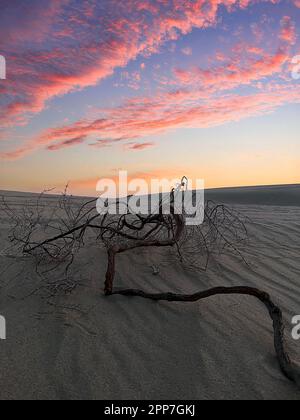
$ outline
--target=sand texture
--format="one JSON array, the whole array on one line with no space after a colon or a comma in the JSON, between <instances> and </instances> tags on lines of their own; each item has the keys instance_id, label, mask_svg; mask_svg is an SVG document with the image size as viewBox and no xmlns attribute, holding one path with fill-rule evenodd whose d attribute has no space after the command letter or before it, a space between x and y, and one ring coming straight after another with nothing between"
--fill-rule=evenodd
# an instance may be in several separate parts
<instances>
[{"instance_id":1,"label":"sand texture","mask_svg":"<svg viewBox=\"0 0 300 420\"><path fill-rule=\"evenodd\" d=\"M0 399L269 399L281 399L296 400L300 399L300 391L280 373L273 346L272 324L264 307L252 298L236 296L215 297L198 303L157 303L137 298L128 298L120 296L104 297L102 291L106 265L105 249L89 242L80 253L73 269L77 286L71 294L60 293L51 298L43 288L32 294L43 282L37 274L32 260L8 257L3 251L0 255L0 313L7 319L7 341L0 341ZM249 265L244 264L237 256L226 254L213 259L206 273L195 273L184 270L179 264L169 263L167 250L140 250L118 256L116 287L137 288L153 292L167 291L189 293L217 286L249 286L265 289L282 308L287 329L286 334L291 357L300 365L300 342L291 339L292 317L300 313L300 186L214 191L208 192L208 197L234 205L241 213L249 218L249 243L242 247ZM9 203L16 208L23 205L25 201L36 200L36 196L16 193L4 193ZM8 217L0 213L0 252L7 247ZM50 197L44 200L50 211L57 198ZM153 265L159 266L159 275L153 275Z\"/></svg>"}]
</instances>

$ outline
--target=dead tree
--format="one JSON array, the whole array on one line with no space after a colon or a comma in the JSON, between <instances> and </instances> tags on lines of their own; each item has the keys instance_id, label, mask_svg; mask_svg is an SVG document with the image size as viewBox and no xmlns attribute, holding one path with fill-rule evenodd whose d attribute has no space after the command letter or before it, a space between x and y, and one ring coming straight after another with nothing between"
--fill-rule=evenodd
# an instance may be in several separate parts
<instances>
[{"instance_id":1,"label":"dead tree","mask_svg":"<svg viewBox=\"0 0 300 420\"><path fill-rule=\"evenodd\" d=\"M211 256L229 250L239 256L246 263L239 244L247 239L247 229L241 215L225 206L207 202L204 209L204 222L201 226L187 227L184 214L179 214L175 211L174 202L176 192L185 188L187 178L183 178L178 188L173 190L170 195L170 214L164 214L164 203L160 200L158 212L150 215L132 214L129 205L124 215L112 216L107 212L101 214L96 211L96 199L81 203L65 192L61 198L58 207L53 209L50 215L46 215L42 203L43 194L38 198L36 206L26 206L18 213L3 200L2 209L12 221L12 228L10 236L11 248L24 255L35 256L38 265L52 263L55 268L64 264L67 273L72 264L79 249L84 246L88 232L94 233L96 240L105 244L108 257L104 291L106 296L118 294L125 296L133 296L160 301L193 302L211 297L215 295L230 294L248 295L256 298L265 305L273 322L275 351L282 371L288 378L300 386L299 368L291 361L285 348L283 319L281 311L264 291L243 286L230 288L222 287L201 291L193 295L177 295L172 293L154 294L132 289L122 290L113 289L116 270L116 255L140 248L165 247L174 250L174 254L179 261L190 269L206 270ZM41 231L45 238L41 239Z\"/></svg>"},{"instance_id":2,"label":"dead tree","mask_svg":"<svg viewBox=\"0 0 300 420\"><path fill-rule=\"evenodd\" d=\"M128 218L133 219L131 215L121 217L118 222L118 226L113 228L105 229L102 234L102 238L107 244L108 263L105 284L105 294L108 295L112 294L115 275L116 255L139 248L154 247L172 247L179 244L185 228L184 216L177 214L172 211L170 216L166 217L162 213L160 214L148 217L138 216L138 220L133 220L129 221Z\"/></svg>"}]
</instances>

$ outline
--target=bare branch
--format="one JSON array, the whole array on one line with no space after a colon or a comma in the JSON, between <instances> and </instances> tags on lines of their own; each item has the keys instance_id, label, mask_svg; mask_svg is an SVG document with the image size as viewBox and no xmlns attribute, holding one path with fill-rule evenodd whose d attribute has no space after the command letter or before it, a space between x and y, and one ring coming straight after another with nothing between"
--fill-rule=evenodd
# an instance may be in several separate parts
<instances>
[{"instance_id":1,"label":"bare branch","mask_svg":"<svg viewBox=\"0 0 300 420\"><path fill-rule=\"evenodd\" d=\"M282 312L279 307L275 305L268 294L258 289L246 287L233 287L229 288L225 287L219 287L199 292L191 295L184 295L169 293L154 294L143 292L145 291L131 289L123 290L116 290L112 292L112 295L119 295L135 297L139 297L156 301L181 302L194 302L218 295L230 295L234 294L241 295L246 295L254 297L264 304L268 311L273 324L274 338L274 347L280 367L284 375L290 380L294 382L300 389L300 371L298 366L291 362L290 358L286 349L284 333L285 328L284 328Z\"/></svg>"}]
</instances>

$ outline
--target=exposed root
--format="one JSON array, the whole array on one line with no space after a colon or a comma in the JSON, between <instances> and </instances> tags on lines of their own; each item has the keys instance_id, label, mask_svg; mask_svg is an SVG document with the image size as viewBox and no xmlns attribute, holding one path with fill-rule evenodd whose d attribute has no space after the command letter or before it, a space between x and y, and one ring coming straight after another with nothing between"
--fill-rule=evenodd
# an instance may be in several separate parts
<instances>
[{"instance_id":1,"label":"exposed root","mask_svg":"<svg viewBox=\"0 0 300 420\"><path fill-rule=\"evenodd\" d=\"M119 295L137 297L158 301L181 302L194 302L218 295L231 295L229 294L246 295L255 297L265 305L273 322L274 338L274 347L281 370L286 377L293 382L300 388L300 371L299 367L292 363L286 348L284 333L285 330L283 322L283 318L281 309L273 303L270 296L266 292L253 288L240 286L242 287L223 287L213 288L190 295L186 295L169 293L153 294L138 290L133 289L117 290L112 291L111 295Z\"/></svg>"}]
</instances>

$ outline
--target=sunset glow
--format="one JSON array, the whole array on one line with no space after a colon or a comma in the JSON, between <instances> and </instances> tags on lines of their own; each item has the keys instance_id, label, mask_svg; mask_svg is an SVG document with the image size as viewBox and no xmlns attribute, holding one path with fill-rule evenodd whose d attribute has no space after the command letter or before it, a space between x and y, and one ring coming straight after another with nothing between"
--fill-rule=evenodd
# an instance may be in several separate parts
<instances>
[{"instance_id":1,"label":"sunset glow","mask_svg":"<svg viewBox=\"0 0 300 420\"><path fill-rule=\"evenodd\" d=\"M38 191L54 187L61 188L69 181L73 194L95 195L98 177L116 177L119 170L128 170L131 177L178 177L203 178L207 187L300 183L300 145L299 140L300 80L293 77L293 58L300 55L299 29L300 19L300 0L129 0L125 2L118 0L51 0L2 0L0 19L0 55L6 59L6 80L0 80L0 190Z\"/></svg>"}]
</instances>

